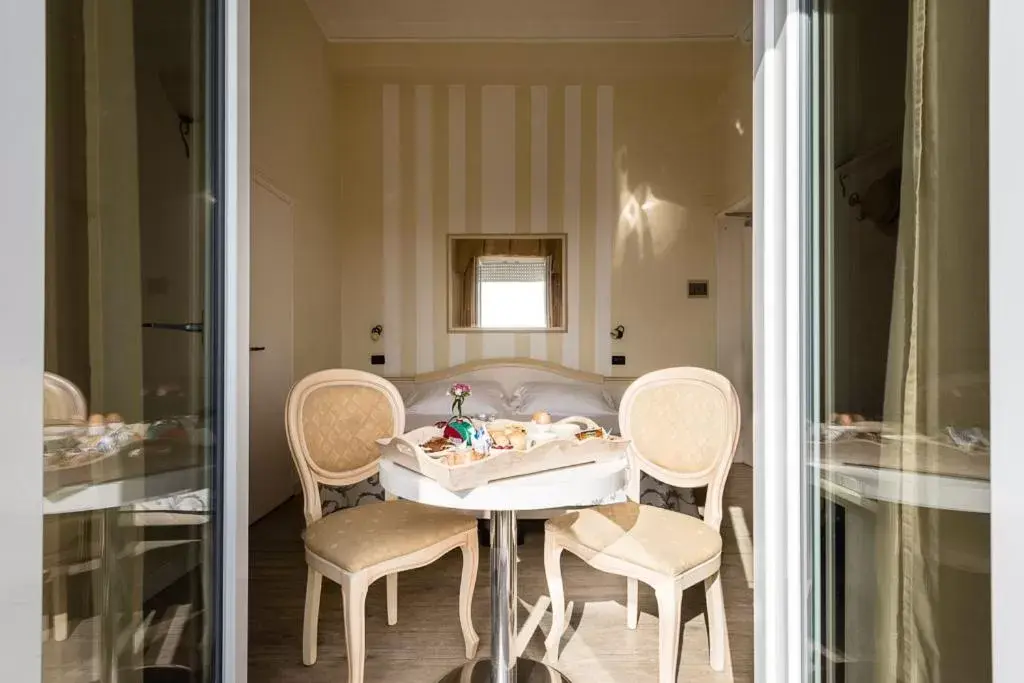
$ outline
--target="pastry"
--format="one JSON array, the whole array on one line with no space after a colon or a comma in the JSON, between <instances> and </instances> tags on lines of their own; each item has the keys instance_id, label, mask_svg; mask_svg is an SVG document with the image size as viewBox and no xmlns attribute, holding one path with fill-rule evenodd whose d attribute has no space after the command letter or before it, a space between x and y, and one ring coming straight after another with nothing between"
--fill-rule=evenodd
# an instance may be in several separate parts
<instances>
[{"instance_id":1,"label":"pastry","mask_svg":"<svg viewBox=\"0 0 1024 683\"><path fill-rule=\"evenodd\" d=\"M430 439L421 445L421 448L428 453L435 453L447 450L452 446L451 442L446 438L438 436Z\"/></svg>"},{"instance_id":2,"label":"pastry","mask_svg":"<svg viewBox=\"0 0 1024 683\"><path fill-rule=\"evenodd\" d=\"M527 436L525 430L518 428L510 428L507 432L507 437L511 446L514 450L523 451L527 449Z\"/></svg>"},{"instance_id":3,"label":"pastry","mask_svg":"<svg viewBox=\"0 0 1024 683\"><path fill-rule=\"evenodd\" d=\"M89 417L88 424L88 434L91 436L100 436L104 434L106 430L106 424L104 416L101 414L94 414Z\"/></svg>"},{"instance_id":4,"label":"pastry","mask_svg":"<svg viewBox=\"0 0 1024 683\"><path fill-rule=\"evenodd\" d=\"M492 447L496 449L508 449L512 447L508 436L507 429L489 429L488 432L490 434L492 442Z\"/></svg>"}]
</instances>

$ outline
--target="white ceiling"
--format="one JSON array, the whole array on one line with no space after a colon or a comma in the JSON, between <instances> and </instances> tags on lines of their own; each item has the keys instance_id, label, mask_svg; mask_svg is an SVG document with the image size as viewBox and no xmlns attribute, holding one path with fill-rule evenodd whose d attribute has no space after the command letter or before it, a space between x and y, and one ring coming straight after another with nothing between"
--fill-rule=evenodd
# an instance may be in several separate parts
<instances>
[{"instance_id":1,"label":"white ceiling","mask_svg":"<svg viewBox=\"0 0 1024 683\"><path fill-rule=\"evenodd\" d=\"M306 0L326 37L334 41L421 40L634 40L742 38L752 20L752 0Z\"/></svg>"}]
</instances>

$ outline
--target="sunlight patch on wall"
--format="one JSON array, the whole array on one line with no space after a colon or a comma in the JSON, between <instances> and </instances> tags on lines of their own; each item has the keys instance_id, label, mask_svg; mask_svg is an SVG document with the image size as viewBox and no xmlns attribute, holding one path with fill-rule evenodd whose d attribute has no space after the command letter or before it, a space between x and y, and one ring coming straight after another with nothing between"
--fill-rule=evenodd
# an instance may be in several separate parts
<instances>
[{"instance_id":1,"label":"sunlight patch on wall","mask_svg":"<svg viewBox=\"0 0 1024 683\"><path fill-rule=\"evenodd\" d=\"M616 171L619 200L619 217L615 240L614 264L617 268L622 266L631 240L636 242L638 258L641 262L649 256L656 258L660 257L670 250L687 223L688 211L685 207L657 197L649 183L643 182L631 187L628 170L625 166L627 151L623 146L616 155Z\"/></svg>"}]
</instances>

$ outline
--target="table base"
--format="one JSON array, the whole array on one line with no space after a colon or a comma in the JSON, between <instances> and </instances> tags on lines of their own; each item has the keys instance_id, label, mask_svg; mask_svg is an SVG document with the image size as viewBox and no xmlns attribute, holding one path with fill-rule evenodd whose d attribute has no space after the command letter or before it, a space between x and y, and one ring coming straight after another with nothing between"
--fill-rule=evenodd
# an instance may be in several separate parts
<instances>
[{"instance_id":1,"label":"table base","mask_svg":"<svg viewBox=\"0 0 1024 683\"><path fill-rule=\"evenodd\" d=\"M516 675L510 680L514 683L571 683L569 678L552 668L538 661L524 658L517 658ZM481 659L456 668L441 678L437 683L492 683L492 661L488 659Z\"/></svg>"}]
</instances>

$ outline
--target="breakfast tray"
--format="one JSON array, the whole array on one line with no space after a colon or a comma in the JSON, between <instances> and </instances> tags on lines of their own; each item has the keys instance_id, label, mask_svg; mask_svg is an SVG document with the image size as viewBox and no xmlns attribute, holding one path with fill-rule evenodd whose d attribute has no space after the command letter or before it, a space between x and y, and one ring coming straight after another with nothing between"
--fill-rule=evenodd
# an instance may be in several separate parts
<instances>
[{"instance_id":1,"label":"breakfast tray","mask_svg":"<svg viewBox=\"0 0 1024 683\"><path fill-rule=\"evenodd\" d=\"M579 440L574 436L567 438L557 438L537 444L525 450L506 450L492 449L488 455L479 459L471 459L471 452L447 451L428 453L418 445L441 434L441 429L434 426L427 426L400 436L378 440L383 457L434 480L450 491L460 491L475 488L495 481L617 458L625 452L628 442L620 437L606 436ZM598 427L588 418L568 418L557 424L572 423L582 424L586 430ZM457 454L467 460L458 464L449 464L450 456ZM523 424L500 419L495 424Z\"/></svg>"}]
</instances>

